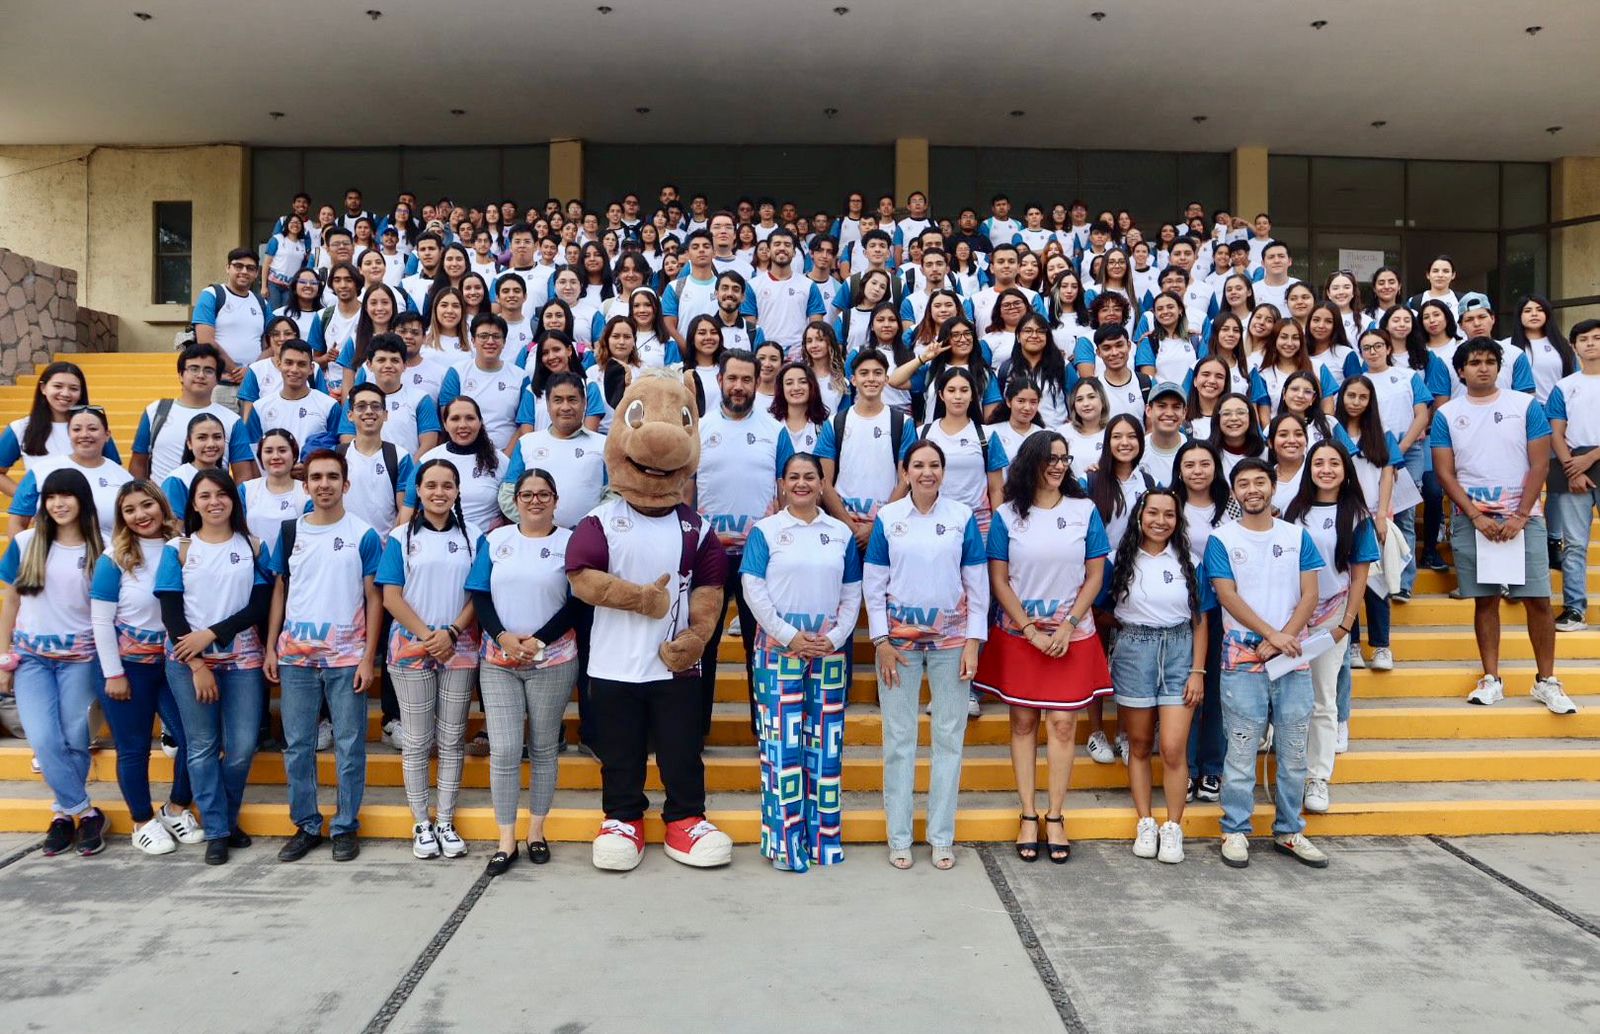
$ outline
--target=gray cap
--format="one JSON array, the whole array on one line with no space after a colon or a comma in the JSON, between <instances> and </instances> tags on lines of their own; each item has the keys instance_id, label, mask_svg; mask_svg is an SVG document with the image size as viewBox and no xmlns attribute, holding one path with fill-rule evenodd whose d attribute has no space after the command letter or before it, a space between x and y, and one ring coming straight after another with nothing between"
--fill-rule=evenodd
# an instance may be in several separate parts
<instances>
[{"instance_id":1,"label":"gray cap","mask_svg":"<svg viewBox=\"0 0 1600 1034\"><path fill-rule=\"evenodd\" d=\"M1187 394L1177 382L1163 381L1153 385L1147 399L1147 403L1153 403L1159 398L1165 395L1171 394L1183 401L1187 402Z\"/></svg>"}]
</instances>

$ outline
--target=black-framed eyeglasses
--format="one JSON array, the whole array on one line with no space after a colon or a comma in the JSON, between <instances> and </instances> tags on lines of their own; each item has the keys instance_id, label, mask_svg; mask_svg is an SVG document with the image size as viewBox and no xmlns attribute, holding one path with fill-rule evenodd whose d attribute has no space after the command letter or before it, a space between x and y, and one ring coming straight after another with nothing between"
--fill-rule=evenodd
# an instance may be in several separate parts
<instances>
[{"instance_id":1,"label":"black-framed eyeglasses","mask_svg":"<svg viewBox=\"0 0 1600 1034\"><path fill-rule=\"evenodd\" d=\"M516 498L518 502L530 502L546 504L555 500L555 494L547 489L537 491L525 491L517 493Z\"/></svg>"},{"instance_id":2,"label":"black-framed eyeglasses","mask_svg":"<svg viewBox=\"0 0 1600 1034\"><path fill-rule=\"evenodd\" d=\"M212 377L218 376L218 371L214 366L203 364L193 364L186 364L182 371L187 374L200 375Z\"/></svg>"},{"instance_id":3,"label":"black-framed eyeglasses","mask_svg":"<svg viewBox=\"0 0 1600 1034\"><path fill-rule=\"evenodd\" d=\"M1063 454L1049 454L1044 461L1044 466L1048 467L1059 466L1066 466L1070 465L1070 456Z\"/></svg>"}]
</instances>

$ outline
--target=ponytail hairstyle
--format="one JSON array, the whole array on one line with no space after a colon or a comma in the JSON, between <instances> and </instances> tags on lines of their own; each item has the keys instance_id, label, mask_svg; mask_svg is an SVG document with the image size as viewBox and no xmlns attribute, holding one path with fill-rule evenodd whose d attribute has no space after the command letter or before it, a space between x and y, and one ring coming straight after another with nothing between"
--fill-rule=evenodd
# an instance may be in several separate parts
<instances>
[{"instance_id":1,"label":"ponytail hairstyle","mask_svg":"<svg viewBox=\"0 0 1600 1034\"><path fill-rule=\"evenodd\" d=\"M1177 488L1157 486L1144 492L1134 505L1128 527L1112 559L1110 594L1113 604L1126 601L1132 585L1139 553L1143 544L1142 517L1150 499L1154 497L1164 497L1172 500L1175 508L1175 521L1169 544L1178 559L1186 587L1191 614L1200 615L1199 579L1187 546L1187 529L1184 512L1184 503Z\"/></svg>"},{"instance_id":2,"label":"ponytail hairstyle","mask_svg":"<svg viewBox=\"0 0 1600 1034\"><path fill-rule=\"evenodd\" d=\"M1368 391L1369 400L1366 409L1355 421L1359 435L1359 449L1364 458L1380 470L1390 465L1391 460L1386 433L1382 425L1377 396L1373 383L1366 375L1358 375L1345 380L1336 397L1335 408L1335 422L1348 434L1352 418L1348 412L1345 403L1346 392L1353 385L1362 386Z\"/></svg>"},{"instance_id":3,"label":"ponytail hairstyle","mask_svg":"<svg viewBox=\"0 0 1600 1034\"><path fill-rule=\"evenodd\" d=\"M473 477L479 477L493 473L499 469L500 456L485 428L481 408L475 399L467 395L460 395L453 399L444 408L441 414L441 424L447 423L451 411L459 404L467 404L471 406L480 423L478 435L471 446L474 464ZM444 432L448 440L449 433L447 428ZM458 497L460 483L458 470Z\"/></svg>"},{"instance_id":4,"label":"ponytail hairstyle","mask_svg":"<svg viewBox=\"0 0 1600 1034\"><path fill-rule=\"evenodd\" d=\"M215 423L224 433L224 448L222 460L222 466L227 464L227 430L218 416L210 412L202 412L191 418L186 428L183 449L179 463L184 464L192 463L196 457L190 444L193 432L200 426L207 423Z\"/></svg>"},{"instance_id":5,"label":"ponytail hairstyle","mask_svg":"<svg viewBox=\"0 0 1600 1034\"><path fill-rule=\"evenodd\" d=\"M84 579L86 585L92 581L95 559L104 550L94 500L87 478L75 467L61 467L47 475L39 494L40 517L33 525L34 533L23 556L14 586L20 595L33 596L44 590L49 551L59 536L59 525L47 514L45 505L51 496L66 495L74 497L79 505L75 523L85 545Z\"/></svg>"},{"instance_id":6,"label":"ponytail hairstyle","mask_svg":"<svg viewBox=\"0 0 1600 1034\"><path fill-rule=\"evenodd\" d=\"M67 361L57 361L49 364L37 377L31 408L22 437L22 453L31 456L42 456L46 454L47 442L53 428L54 416L44 390L49 381L58 374L68 374L77 378L80 388L80 396L76 404L80 406L89 404L90 400L87 382L82 370L75 364Z\"/></svg>"},{"instance_id":7,"label":"ponytail hairstyle","mask_svg":"<svg viewBox=\"0 0 1600 1034\"><path fill-rule=\"evenodd\" d=\"M1287 508L1284 519L1291 523L1303 524L1312 507L1317 505L1318 489L1310 474L1312 461L1316 453L1331 449L1340 459L1344 476L1336 499L1334 567L1341 573L1348 572L1354 547L1355 531L1361 520L1370 518L1350 455L1343 445L1329 438L1307 450L1301 484L1295 496Z\"/></svg>"},{"instance_id":8,"label":"ponytail hairstyle","mask_svg":"<svg viewBox=\"0 0 1600 1034\"><path fill-rule=\"evenodd\" d=\"M111 555L115 564L125 573L134 573L143 563L143 553L138 543L139 538L127 524L120 508L129 496L140 494L156 502L162 513L162 539L173 538L182 534L181 525L174 517L165 493L149 480L135 479L123 485L116 496Z\"/></svg>"},{"instance_id":9,"label":"ponytail hairstyle","mask_svg":"<svg viewBox=\"0 0 1600 1034\"><path fill-rule=\"evenodd\" d=\"M256 447L256 458L258 463L262 464L263 473L262 478L266 477L262 453L263 447L269 439L278 438L286 441L297 464L299 460L301 447L295 436L287 428L272 428L263 433L261 438Z\"/></svg>"},{"instance_id":10,"label":"ponytail hairstyle","mask_svg":"<svg viewBox=\"0 0 1600 1034\"><path fill-rule=\"evenodd\" d=\"M466 525L461 506L460 490L461 480L458 468L454 463L444 457L437 457L421 464L414 477L414 484L420 487L426 473L437 466L450 470L456 489L456 495L450 512L447 516L444 531L449 531L452 527L459 530L465 542L469 559L472 553L472 541L466 530ZM419 496L418 505L407 523L405 557L409 558L412 551L412 541L417 528L425 522L425 511Z\"/></svg>"},{"instance_id":11,"label":"ponytail hairstyle","mask_svg":"<svg viewBox=\"0 0 1600 1034\"><path fill-rule=\"evenodd\" d=\"M1094 503L1103 521L1110 521L1113 516L1122 514L1126 508L1126 501L1116 474L1115 461L1110 454L1110 443L1113 432L1120 426L1127 425L1133 427L1138 443L1138 451L1133 459L1132 464L1136 473L1145 451L1145 438L1141 424L1132 414L1120 413L1110 419L1103 432L1102 447L1097 469L1089 480L1089 496Z\"/></svg>"},{"instance_id":12,"label":"ponytail hairstyle","mask_svg":"<svg viewBox=\"0 0 1600 1034\"><path fill-rule=\"evenodd\" d=\"M1182 462L1189 452L1200 451L1207 453L1213 461L1213 477L1207 492L1207 497L1214 510L1209 524L1214 528L1220 525L1227 513L1230 497L1230 491L1217 450L1209 442L1199 439L1189 439L1180 446L1174 458L1173 486L1186 502L1188 490L1181 477Z\"/></svg>"}]
</instances>

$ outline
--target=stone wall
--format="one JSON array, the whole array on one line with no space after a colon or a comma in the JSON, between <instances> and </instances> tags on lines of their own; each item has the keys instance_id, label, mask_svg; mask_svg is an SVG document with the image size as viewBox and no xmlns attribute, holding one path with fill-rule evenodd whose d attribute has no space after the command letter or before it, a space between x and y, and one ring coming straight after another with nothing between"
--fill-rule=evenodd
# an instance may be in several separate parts
<instances>
[{"instance_id":1,"label":"stone wall","mask_svg":"<svg viewBox=\"0 0 1600 1034\"><path fill-rule=\"evenodd\" d=\"M10 384L59 353L115 351L117 347L118 323L117 317L78 306L78 272L42 262L0 247L0 383Z\"/></svg>"}]
</instances>

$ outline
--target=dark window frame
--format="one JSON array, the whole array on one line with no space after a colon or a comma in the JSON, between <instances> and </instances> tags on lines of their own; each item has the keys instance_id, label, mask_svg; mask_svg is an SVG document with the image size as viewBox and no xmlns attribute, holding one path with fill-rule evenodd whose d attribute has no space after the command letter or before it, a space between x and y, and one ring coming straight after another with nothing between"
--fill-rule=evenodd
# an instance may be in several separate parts
<instances>
[{"instance_id":1,"label":"dark window frame","mask_svg":"<svg viewBox=\"0 0 1600 1034\"><path fill-rule=\"evenodd\" d=\"M193 200L161 200L152 203L152 305L190 305L193 280ZM172 221L163 219L163 209L181 209L189 227L188 250L174 250L167 247L162 240L163 223ZM185 259L189 265L188 281L187 285L168 285L162 273L163 261ZM169 297L168 286L182 288L181 292L172 292Z\"/></svg>"}]
</instances>

